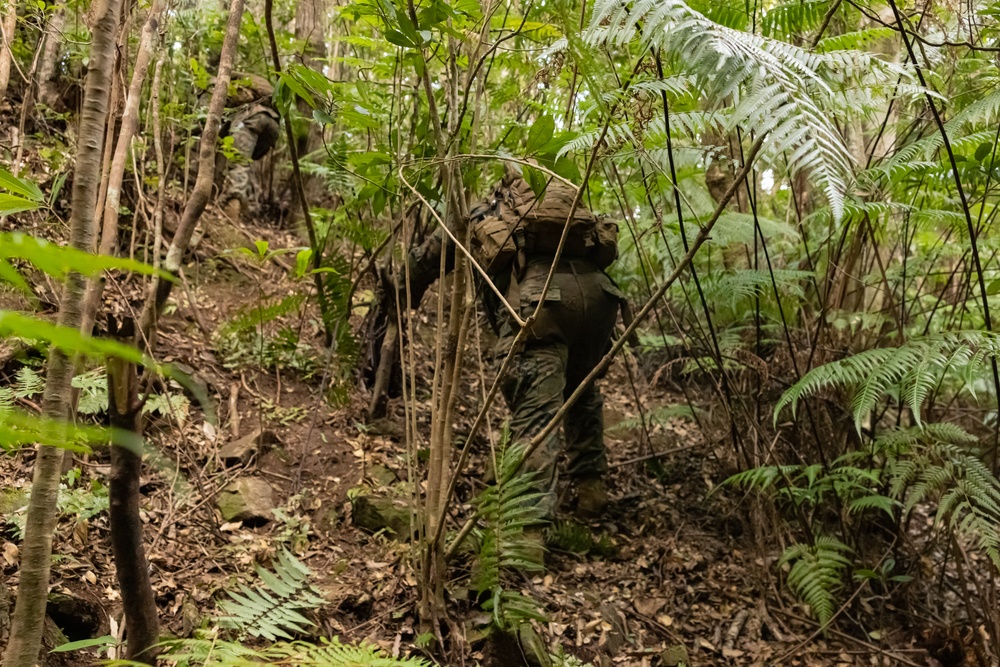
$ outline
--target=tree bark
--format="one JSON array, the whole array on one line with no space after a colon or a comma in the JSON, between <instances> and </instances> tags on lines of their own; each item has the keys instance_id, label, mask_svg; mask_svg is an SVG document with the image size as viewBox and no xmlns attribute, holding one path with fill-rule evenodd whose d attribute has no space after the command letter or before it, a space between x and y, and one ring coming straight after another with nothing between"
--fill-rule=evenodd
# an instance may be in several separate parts
<instances>
[{"instance_id":1,"label":"tree bark","mask_svg":"<svg viewBox=\"0 0 1000 667\"><path fill-rule=\"evenodd\" d=\"M37 78L38 84L38 100L50 108L55 108L59 96L58 92L56 68L60 52L61 35L65 25L65 7L57 6L46 24L43 49L39 63Z\"/></svg>"},{"instance_id":2,"label":"tree bark","mask_svg":"<svg viewBox=\"0 0 1000 667\"><path fill-rule=\"evenodd\" d=\"M98 253L106 255L114 254L117 244L118 221L121 189L132 139L138 126L139 107L144 83L154 50L161 16L165 7L163 0L154 0L141 34L133 75L127 94L121 125L110 168L102 215L98 220L101 225L101 233ZM90 332L96 319L105 284L104 277L96 277L88 283L80 331L85 333Z\"/></svg>"},{"instance_id":3,"label":"tree bark","mask_svg":"<svg viewBox=\"0 0 1000 667\"><path fill-rule=\"evenodd\" d=\"M0 19L0 31L2 35L0 39L0 102L5 98L9 83L13 58L12 47L16 25L16 5L15 0L0 0L3 4L2 19Z\"/></svg>"},{"instance_id":4,"label":"tree bark","mask_svg":"<svg viewBox=\"0 0 1000 667\"><path fill-rule=\"evenodd\" d=\"M215 175L216 146L239 38L239 33L245 0L231 0L229 14L216 81L209 107L199 148L198 172L195 183L183 212L163 265L164 269L173 273L178 273L195 228L210 199ZM139 340L152 350L158 318L169 297L173 283L155 276L145 302L141 318Z\"/></svg>"},{"instance_id":5,"label":"tree bark","mask_svg":"<svg viewBox=\"0 0 1000 667\"><path fill-rule=\"evenodd\" d=\"M56 521L56 507L63 455L63 450L41 443L37 448L33 485L27 513L17 599L12 622L11 637L4 655L3 667L32 667L37 664L45 616L51 561L52 538ZM94 21L87 78L80 121L78 148L74 173L70 222L70 244L77 249L90 252L94 237L94 216L112 70L115 58L115 39L121 0L101 0L94 5ZM74 365L67 352L54 346L49 353L46 382L41 413L48 418L67 420L69 416ZM73 273L68 276L63 292L57 322L62 326L76 329L80 326L85 282L81 275Z\"/></svg>"},{"instance_id":6,"label":"tree bark","mask_svg":"<svg viewBox=\"0 0 1000 667\"><path fill-rule=\"evenodd\" d=\"M140 488L142 461L142 403L139 399L139 381L136 365L117 358L108 358L107 366L110 426L118 431L111 449L111 467L109 493L109 513L111 537L116 569L124 610L127 642L126 659L155 665L155 645L158 640L158 616L143 543L143 529L140 514ZM111 335L126 343L134 339L134 322L127 318L119 331L112 320L109 326Z\"/></svg>"},{"instance_id":7,"label":"tree bark","mask_svg":"<svg viewBox=\"0 0 1000 667\"><path fill-rule=\"evenodd\" d=\"M295 25L295 35L297 40L301 40L305 45L299 59L303 65L322 74L327 51L326 37L327 27L327 0L300 0L296 6ZM322 124L309 122L307 134L297 137L297 148L299 156L305 156L322 146ZM319 182L314 176L306 175L304 185L307 197L314 200ZM297 102L298 113L306 118L312 118L312 109L306 101L300 98Z\"/></svg>"}]
</instances>

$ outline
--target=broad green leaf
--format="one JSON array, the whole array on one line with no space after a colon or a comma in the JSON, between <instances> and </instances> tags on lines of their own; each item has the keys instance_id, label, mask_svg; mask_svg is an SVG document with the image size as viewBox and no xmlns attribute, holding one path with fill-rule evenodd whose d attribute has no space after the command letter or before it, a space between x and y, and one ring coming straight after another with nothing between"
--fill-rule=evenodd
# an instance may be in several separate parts
<instances>
[{"instance_id":1,"label":"broad green leaf","mask_svg":"<svg viewBox=\"0 0 1000 667\"><path fill-rule=\"evenodd\" d=\"M0 282L5 282L10 284L22 292L27 295L32 295L32 291L29 285L15 268L8 262L4 259L0 257Z\"/></svg>"},{"instance_id":2,"label":"broad green leaf","mask_svg":"<svg viewBox=\"0 0 1000 667\"><path fill-rule=\"evenodd\" d=\"M544 115L537 119L530 129L526 142L525 151L527 154L532 155L540 151L552 138L555 127L554 120L549 115Z\"/></svg>"},{"instance_id":3,"label":"broad green leaf","mask_svg":"<svg viewBox=\"0 0 1000 667\"><path fill-rule=\"evenodd\" d=\"M993 144L989 142L984 142L978 146L974 154L977 161L982 162L990 155L993 149Z\"/></svg>"},{"instance_id":4,"label":"broad green leaf","mask_svg":"<svg viewBox=\"0 0 1000 667\"><path fill-rule=\"evenodd\" d=\"M418 46L399 30L388 29L385 34L386 40L392 44L405 48L418 48Z\"/></svg>"},{"instance_id":5,"label":"broad green leaf","mask_svg":"<svg viewBox=\"0 0 1000 667\"><path fill-rule=\"evenodd\" d=\"M86 648L97 647L104 647L115 644L117 640L112 635L106 635L101 637L85 639L66 643L54 648L51 652L68 652Z\"/></svg>"},{"instance_id":6,"label":"broad green leaf","mask_svg":"<svg viewBox=\"0 0 1000 667\"><path fill-rule=\"evenodd\" d=\"M7 409L0 412L0 449L8 450L14 448L38 443L78 452L89 452L87 443L96 444L108 442L111 436L107 429L94 426L81 426L63 421L50 419L18 409Z\"/></svg>"},{"instance_id":7,"label":"broad green leaf","mask_svg":"<svg viewBox=\"0 0 1000 667\"><path fill-rule=\"evenodd\" d=\"M19 196L4 193L0 193L0 215L7 215L36 209L40 207L40 203L34 202Z\"/></svg>"},{"instance_id":8,"label":"broad green leaf","mask_svg":"<svg viewBox=\"0 0 1000 667\"><path fill-rule=\"evenodd\" d=\"M313 109L313 117L315 121L325 125L331 125L335 123L336 119L332 116L326 112L319 109Z\"/></svg>"},{"instance_id":9,"label":"broad green leaf","mask_svg":"<svg viewBox=\"0 0 1000 667\"><path fill-rule=\"evenodd\" d=\"M146 275L158 275L163 279L174 281L174 277L170 273L135 260L88 253L69 246L59 246L20 232L0 233L0 259L17 258L29 261L39 269L57 278L62 278L70 272L75 272L88 276L94 276L105 270L114 269L129 271Z\"/></svg>"},{"instance_id":10,"label":"broad green leaf","mask_svg":"<svg viewBox=\"0 0 1000 667\"><path fill-rule=\"evenodd\" d=\"M317 106L311 94L294 75L286 71L281 73L281 80L285 86L305 101L312 107Z\"/></svg>"},{"instance_id":11,"label":"broad green leaf","mask_svg":"<svg viewBox=\"0 0 1000 667\"><path fill-rule=\"evenodd\" d=\"M522 175L532 189L536 196L541 196L544 192L548 182L548 175L536 169L525 166L522 170Z\"/></svg>"},{"instance_id":12,"label":"broad green leaf","mask_svg":"<svg viewBox=\"0 0 1000 667\"><path fill-rule=\"evenodd\" d=\"M295 274L296 279L302 279L306 274L311 260L312 250L308 248L306 248L299 251L296 256L296 261Z\"/></svg>"},{"instance_id":13,"label":"broad green leaf","mask_svg":"<svg viewBox=\"0 0 1000 667\"><path fill-rule=\"evenodd\" d=\"M17 177L0 168L0 188L9 192L37 203L41 203L44 199L44 195L35 183Z\"/></svg>"},{"instance_id":14,"label":"broad green leaf","mask_svg":"<svg viewBox=\"0 0 1000 667\"><path fill-rule=\"evenodd\" d=\"M34 341L45 342L68 352L92 356L113 356L141 365L145 363L144 355L136 348L116 341L97 338L83 335L77 329L58 325L30 316L7 310L0 310L0 336L16 336Z\"/></svg>"}]
</instances>

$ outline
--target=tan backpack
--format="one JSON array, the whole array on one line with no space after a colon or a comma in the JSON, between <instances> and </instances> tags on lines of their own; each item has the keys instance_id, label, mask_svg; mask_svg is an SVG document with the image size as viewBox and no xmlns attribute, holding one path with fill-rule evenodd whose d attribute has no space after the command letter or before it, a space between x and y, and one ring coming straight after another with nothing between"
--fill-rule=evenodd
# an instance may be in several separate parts
<instances>
[{"instance_id":1,"label":"tan backpack","mask_svg":"<svg viewBox=\"0 0 1000 667\"><path fill-rule=\"evenodd\" d=\"M507 267L522 251L526 254L555 254L576 195L572 187L555 179L551 180L542 195L537 197L526 181L516 177L508 184L502 184L494 194L493 201L489 207L481 207L473 212L472 231L473 250L477 260L488 273L495 273ZM600 269L606 268L617 259L617 243L618 225L609 218L596 216L582 205L578 205L570 221L561 257L573 259L589 259Z\"/></svg>"}]
</instances>

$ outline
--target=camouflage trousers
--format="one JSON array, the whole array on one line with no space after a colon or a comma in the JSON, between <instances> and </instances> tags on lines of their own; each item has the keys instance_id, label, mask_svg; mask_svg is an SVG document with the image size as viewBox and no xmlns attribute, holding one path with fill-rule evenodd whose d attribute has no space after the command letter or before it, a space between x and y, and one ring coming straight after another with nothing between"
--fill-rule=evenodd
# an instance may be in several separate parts
<instances>
[{"instance_id":1,"label":"camouflage trousers","mask_svg":"<svg viewBox=\"0 0 1000 667\"><path fill-rule=\"evenodd\" d=\"M236 118L230 131L233 141L233 147L240 157L229 164L225 186L220 203L224 205L233 199L238 199L244 209L250 201L253 189L251 170L252 161L259 159L271 149L278 132L278 125L270 110L252 110L247 116Z\"/></svg>"},{"instance_id":2,"label":"camouflage trousers","mask_svg":"<svg viewBox=\"0 0 1000 667\"><path fill-rule=\"evenodd\" d=\"M611 335L617 316L621 294L607 276L587 263L577 260L563 260L524 347L517 352L501 388L512 414L510 425L513 441L525 444L552 420L568 398L595 367L609 348ZM602 476L608 470L603 431L603 398L596 383L592 383L567 413L562 425L563 434L556 428L527 460L524 469L538 474L538 489L546 494L545 509L550 516L556 506L557 462L564 449L569 459L567 473L576 481ZM518 286L520 307L524 318L536 309L548 266L543 266L544 271L529 270ZM508 324L501 333L500 349L509 349L514 331Z\"/></svg>"}]
</instances>

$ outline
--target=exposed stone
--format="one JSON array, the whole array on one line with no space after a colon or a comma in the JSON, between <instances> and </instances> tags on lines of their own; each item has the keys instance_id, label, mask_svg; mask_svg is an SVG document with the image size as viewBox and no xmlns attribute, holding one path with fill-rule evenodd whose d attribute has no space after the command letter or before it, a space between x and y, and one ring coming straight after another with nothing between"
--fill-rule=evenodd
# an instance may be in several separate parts
<instances>
[{"instance_id":1,"label":"exposed stone","mask_svg":"<svg viewBox=\"0 0 1000 667\"><path fill-rule=\"evenodd\" d=\"M358 487L349 494L351 498L352 522L358 527L372 533L376 533L385 530L402 539L408 539L410 535L410 508L406 497L398 486L383 490L374 491L365 487Z\"/></svg>"},{"instance_id":2,"label":"exposed stone","mask_svg":"<svg viewBox=\"0 0 1000 667\"><path fill-rule=\"evenodd\" d=\"M690 664L689 656L686 647L682 644L678 644L667 648L661 654L662 664L666 667L678 667Z\"/></svg>"},{"instance_id":3,"label":"exposed stone","mask_svg":"<svg viewBox=\"0 0 1000 667\"><path fill-rule=\"evenodd\" d=\"M225 522L241 521L253 525L262 525L272 519L274 506L273 491L270 485L262 479L253 477L247 477L238 479L223 489L216 502Z\"/></svg>"},{"instance_id":4,"label":"exposed stone","mask_svg":"<svg viewBox=\"0 0 1000 667\"><path fill-rule=\"evenodd\" d=\"M490 630L485 647L483 664L487 667L552 667L552 660L543 640L529 623L522 623L515 631L503 631L495 627Z\"/></svg>"},{"instance_id":5,"label":"exposed stone","mask_svg":"<svg viewBox=\"0 0 1000 667\"><path fill-rule=\"evenodd\" d=\"M602 650L607 656L612 657L619 655L622 649L628 641L628 633L625 620L621 612L612 605L605 603L599 604L599 611L603 620L611 627L604 632L604 641L601 642Z\"/></svg>"},{"instance_id":6,"label":"exposed stone","mask_svg":"<svg viewBox=\"0 0 1000 667\"><path fill-rule=\"evenodd\" d=\"M272 445L278 441L276 435L270 431L256 430L248 435L225 444L219 449L219 457L227 467L247 464L253 456L263 454Z\"/></svg>"},{"instance_id":7,"label":"exposed stone","mask_svg":"<svg viewBox=\"0 0 1000 667\"><path fill-rule=\"evenodd\" d=\"M530 667L552 667L552 661L545 642L532 625L528 623L522 623L518 629L518 639L526 661Z\"/></svg>"},{"instance_id":8,"label":"exposed stone","mask_svg":"<svg viewBox=\"0 0 1000 667\"><path fill-rule=\"evenodd\" d=\"M323 505L313 513L313 523L318 531L326 534L330 534L336 529L340 522L340 514L335 506L331 505Z\"/></svg>"},{"instance_id":9,"label":"exposed stone","mask_svg":"<svg viewBox=\"0 0 1000 667\"><path fill-rule=\"evenodd\" d=\"M181 629L180 636L185 638L192 636L193 631L198 628L201 622L201 614L197 606L189 596L185 596L181 606Z\"/></svg>"},{"instance_id":10,"label":"exposed stone","mask_svg":"<svg viewBox=\"0 0 1000 667\"><path fill-rule=\"evenodd\" d=\"M395 473L384 465L376 464L368 468L366 477L374 483L378 487L387 487L393 484L397 479Z\"/></svg>"},{"instance_id":11,"label":"exposed stone","mask_svg":"<svg viewBox=\"0 0 1000 667\"><path fill-rule=\"evenodd\" d=\"M0 517L8 518L17 511L27 506L28 500L28 495L27 490L11 487L0 490Z\"/></svg>"}]
</instances>

